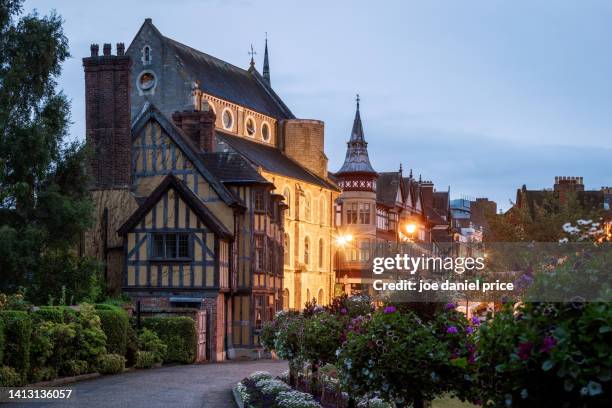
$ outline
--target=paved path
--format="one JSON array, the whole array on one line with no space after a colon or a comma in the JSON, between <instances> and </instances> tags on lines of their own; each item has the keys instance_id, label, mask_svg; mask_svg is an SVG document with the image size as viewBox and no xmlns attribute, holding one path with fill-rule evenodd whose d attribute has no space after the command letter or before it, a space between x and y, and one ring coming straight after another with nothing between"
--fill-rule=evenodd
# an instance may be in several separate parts
<instances>
[{"instance_id":1,"label":"paved path","mask_svg":"<svg viewBox=\"0 0 612 408\"><path fill-rule=\"evenodd\" d=\"M119 375L107 376L62 387L74 389L74 400L57 402L5 404L1 406L18 408L31 407L48 407L121 408L164 408L168 407L191 408L230 408L235 406L231 392L233 385L253 371L268 371L276 375L287 369L287 362L275 360L258 360L252 361L165 367L157 369L139 370Z\"/></svg>"}]
</instances>

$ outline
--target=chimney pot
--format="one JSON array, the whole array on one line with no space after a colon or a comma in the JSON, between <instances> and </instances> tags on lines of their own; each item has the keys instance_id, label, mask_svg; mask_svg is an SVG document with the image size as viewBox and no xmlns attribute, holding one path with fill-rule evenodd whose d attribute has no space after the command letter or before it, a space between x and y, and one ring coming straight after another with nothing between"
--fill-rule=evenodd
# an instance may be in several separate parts
<instances>
[{"instance_id":1,"label":"chimney pot","mask_svg":"<svg viewBox=\"0 0 612 408\"><path fill-rule=\"evenodd\" d=\"M124 43L121 42L116 44L117 56L124 56L125 52L125 48Z\"/></svg>"},{"instance_id":2,"label":"chimney pot","mask_svg":"<svg viewBox=\"0 0 612 408\"><path fill-rule=\"evenodd\" d=\"M91 53L91 57L97 57L99 53L99 45L97 44L91 44L90 49Z\"/></svg>"},{"instance_id":3,"label":"chimney pot","mask_svg":"<svg viewBox=\"0 0 612 408\"><path fill-rule=\"evenodd\" d=\"M103 55L106 56L110 56L111 54L111 44L109 43L105 43L103 46Z\"/></svg>"}]
</instances>

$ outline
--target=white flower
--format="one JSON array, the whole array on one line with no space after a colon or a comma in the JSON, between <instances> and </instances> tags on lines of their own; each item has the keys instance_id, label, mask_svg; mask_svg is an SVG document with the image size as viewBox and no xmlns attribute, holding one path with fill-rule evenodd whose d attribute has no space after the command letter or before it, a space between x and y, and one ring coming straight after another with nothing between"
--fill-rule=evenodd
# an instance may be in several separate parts
<instances>
[{"instance_id":1,"label":"white flower","mask_svg":"<svg viewBox=\"0 0 612 408\"><path fill-rule=\"evenodd\" d=\"M256 371L249 375L248 378L256 382L262 379L270 379L273 377L272 376L269 372L263 371Z\"/></svg>"},{"instance_id":2,"label":"white flower","mask_svg":"<svg viewBox=\"0 0 612 408\"><path fill-rule=\"evenodd\" d=\"M569 240L566 236L565 238L559 239L559 243L565 243L569 242Z\"/></svg>"},{"instance_id":3,"label":"white flower","mask_svg":"<svg viewBox=\"0 0 612 408\"><path fill-rule=\"evenodd\" d=\"M587 220L579 219L581 220L577 220L577 224L580 225L587 225L592 223L592 220Z\"/></svg>"}]
</instances>

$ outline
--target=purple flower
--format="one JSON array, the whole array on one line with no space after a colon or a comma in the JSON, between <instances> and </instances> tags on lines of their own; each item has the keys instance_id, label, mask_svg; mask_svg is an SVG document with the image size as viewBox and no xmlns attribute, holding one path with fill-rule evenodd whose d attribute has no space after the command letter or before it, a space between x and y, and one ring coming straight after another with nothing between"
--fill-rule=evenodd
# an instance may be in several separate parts
<instances>
[{"instance_id":1,"label":"purple flower","mask_svg":"<svg viewBox=\"0 0 612 408\"><path fill-rule=\"evenodd\" d=\"M555 337L550 336L546 336L543 341L543 343L540 349L540 352L545 353L550 353L554 347L557 343L557 341Z\"/></svg>"},{"instance_id":2,"label":"purple flower","mask_svg":"<svg viewBox=\"0 0 612 408\"><path fill-rule=\"evenodd\" d=\"M457 334L458 332L457 327L455 326L449 326L447 329L447 333L450 334Z\"/></svg>"},{"instance_id":3,"label":"purple flower","mask_svg":"<svg viewBox=\"0 0 612 408\"><path fill-rule=\"evenodd\" d=\"M392 305L390 305L386 307L385 306L384 313L388 314L389 313L393 313L397 311L396 307Z\"/></svg>"},{"instance_id":4,"label":"purple flower","mask_svg":"<svg viewBox=\"0 0 612 408\"><path fill-rule=\"evenodd\" d=\"M445 307L445 310L451 310L455 309L456 305L453 303L447 303Z\"/></svg>"},{"instance_id":5,"label":"purple flower","mask_svg":"<svg viewBox=\"0 0 612 408\"><path fill-rule=\"evenodd\" d=\"M343 314L343 315L348 313L348 310L347 309L343 307L343 308L340 309L340 313Z\"/></svg>"},{"instance_id":6,"label":"purple flower","mask_svg":"<svg viewBox=\"0 0 612 408\"><path fill-rule=\"evenodd\" d=\"M527 360L530 356L532 351L533 345L531 342L523 342L525 343L520 343L518 347L518 355L521 360Z\"/></svg>"},{"instance_id":7,"label":"purple flower","mask_svg":"<svg viewBox=\"0 0 612 408\"><path fill-rule=\"evenodd\" d=\"M472 324L477 326L480 325L480 319L476 316L472 316L471 320Z\"/></svg>"},{"instance_id":8,"label":"purple flower","mask_svg":"<svg viewBox=\"0 0 612 408\"><path fill-rule=\"evenodd\" d=\"M468 334L472 334L474 331L474 330L472 326L468 326L466 330Z\"/></svg>"}]
</instances>

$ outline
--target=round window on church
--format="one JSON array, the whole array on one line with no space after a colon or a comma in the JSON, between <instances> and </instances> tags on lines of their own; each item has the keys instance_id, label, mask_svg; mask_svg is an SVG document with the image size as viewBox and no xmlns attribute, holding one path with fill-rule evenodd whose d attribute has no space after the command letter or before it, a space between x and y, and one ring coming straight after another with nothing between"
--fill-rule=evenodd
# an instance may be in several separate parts
<instances>
[{"instance_id":1,"label":"round window on church","mask_svg":"<svg viewBox=\"0 0 612 408\"><path fill-rule=\"evenodd\" d=\"M156 79L154 74L150 72L145 72L140 75L138 83L141 90L146 91L153 89L156 83Z\"/></svg>"},{"instance_id":2,"label":"round window on church","mask_svg":"<svg viewBox=\"0 0 612 408\"><path fill-rule=\"evenodd\" d=\"M254 137L256 130L256 123L252 116L251 118L250 116L246 119L245 128L246 134L250 137Z\"/></svg>"},{"instance_id":3,"label":"round window on church","mask_svg":"<svg viewBox=\"0 0 612 408\"><path fill-rule=\"evenodd\" d=\"M224 129L229 130L233 129L233 117L232 112L228 109L226 108L223 112L222 116L222 120Z\"/></svg>"},{"instance_id":4,"label":"round window on church","mask_svg":"<svg viewBox=\"0 0 612 408\"><path fill-rule=\"evenodd\" d=\"M261 129L262 135L263 140L267 142L270 140L270 134L271 136L270 128L269 124L266 122L264 122Z\"/></svg>"}]
</instances>

